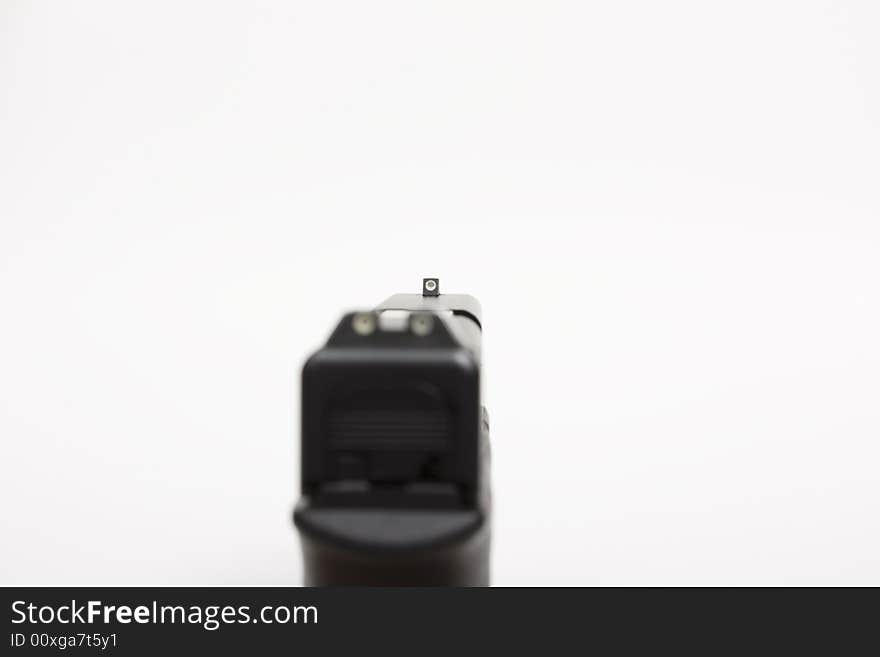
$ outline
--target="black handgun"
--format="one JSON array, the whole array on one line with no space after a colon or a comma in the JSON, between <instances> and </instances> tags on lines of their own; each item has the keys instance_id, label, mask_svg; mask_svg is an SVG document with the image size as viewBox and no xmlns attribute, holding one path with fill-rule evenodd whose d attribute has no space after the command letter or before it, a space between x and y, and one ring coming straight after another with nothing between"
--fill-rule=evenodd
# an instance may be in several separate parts
<instances>
[{"instance_id":1,"label":"black handgun","mask_svg":"<svg viewBox=\"0 0 880 657\"><path fill-rule=\"evenodd\" d=\"M421 294L396 294L371 311L346 314L325 345L310 357L303 367L301 395L301 498L294 511L294 522L300 533L306 585L427 585L486 586L489 582L491 500L490 496L488 422L481 395L481 316L479 302L469 295L440 294L438 278L425 278Z\"/></svg>"}]
</instances>

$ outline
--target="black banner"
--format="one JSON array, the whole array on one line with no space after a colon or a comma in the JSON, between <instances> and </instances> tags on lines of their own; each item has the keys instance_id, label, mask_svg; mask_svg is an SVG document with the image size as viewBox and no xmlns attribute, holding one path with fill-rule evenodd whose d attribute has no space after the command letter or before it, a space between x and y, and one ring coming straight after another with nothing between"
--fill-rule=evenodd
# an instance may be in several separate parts
<instances>
[{"instance_id":1,"label":"black banner","mask_svg":"<svg viewBox=\"0 0 880 657\"><path fill-rule=\"evenodd\" d=\"M89 654L144 655L193 653L274 654L309 650L311 654L337 654L344 650L367 654L462 654L504 650L563 653L601 648L605 652L694 648L703 652L726 648L759 652L791 652L795 647L824 648L837 654L849 646L863 648L877 645L878 592L873 589L699 589L393 588L349 589L220 587L216 588L4 588L5 654Z\"/></svg>"}]
</instances>

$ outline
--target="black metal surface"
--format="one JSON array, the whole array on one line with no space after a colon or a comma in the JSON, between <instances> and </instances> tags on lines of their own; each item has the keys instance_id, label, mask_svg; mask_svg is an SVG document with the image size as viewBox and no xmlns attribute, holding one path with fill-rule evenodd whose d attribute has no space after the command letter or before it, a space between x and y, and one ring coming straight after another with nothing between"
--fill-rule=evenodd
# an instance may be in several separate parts
<instances>
[{"instance_id":1,"label":"black metal surface","mask_svg":"<svg viewBox=\"0 0 880 657\"><path fill-rule=\"evenodd\" d=\"M487 585L490 533L488 422L481 406L479 304L467 295L396 295L372 312L345 315L326 344L305 363L302 376L301 498L293 516L301 535L307 584L430 584ZM408 322L386 330L379 318L387 310L411 312Z\"/></svg>"}]
</instances>

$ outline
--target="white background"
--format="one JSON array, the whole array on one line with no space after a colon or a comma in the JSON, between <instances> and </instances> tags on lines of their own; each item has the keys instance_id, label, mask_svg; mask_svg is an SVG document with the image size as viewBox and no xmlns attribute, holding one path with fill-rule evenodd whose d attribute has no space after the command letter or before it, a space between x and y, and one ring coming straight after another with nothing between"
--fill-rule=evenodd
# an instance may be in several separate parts
<instances>
[{"instance_id":1,"label":"white background","mask_svg":"<svg viewBox=\"0 0 880 657\"><path fill-rule=\"evenodd\" d=\"M473 293L484 303L487 401L492 419L496 500L494 584L880 584L880 5L875 2L412 2L7 2L0 4L0 410L1 584L280 584L301 582L300 552L288 517L297 493L298 370L306 354L321 343L344 310L372 306L394 292L419 290L421 276L439 275L444 291Z\"/></svg>"}]
</instances>

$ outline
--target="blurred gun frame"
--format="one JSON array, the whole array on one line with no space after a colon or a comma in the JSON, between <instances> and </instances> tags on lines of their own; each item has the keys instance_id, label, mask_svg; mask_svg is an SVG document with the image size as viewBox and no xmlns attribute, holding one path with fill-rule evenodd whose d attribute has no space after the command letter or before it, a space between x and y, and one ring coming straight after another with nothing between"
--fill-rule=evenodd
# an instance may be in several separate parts
<instances>
[{"instance_id":1,"label":"blurred gun frame","mask_svg":"<svg viewBox=\"0 0 880 657\"><path fill-rule=\"evenodd\" d=\"M307 585L431 585L484 586L489 584L491 497L490 493L488 419L481 400L481 315L479 303L472 296L440 294L438 279L424 279L422 294L396 294L371 311L345 314L326 344L308 359L302 370L301 445L301 498L294 511L294 522L300 534Z\"/></svg>"}]
</instances>

